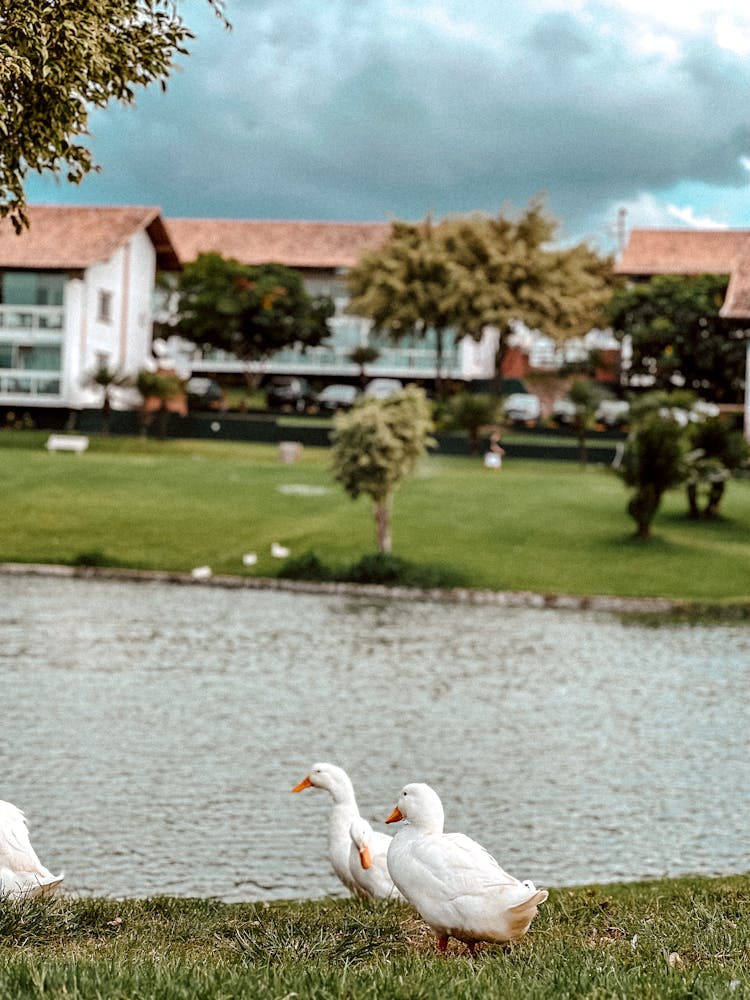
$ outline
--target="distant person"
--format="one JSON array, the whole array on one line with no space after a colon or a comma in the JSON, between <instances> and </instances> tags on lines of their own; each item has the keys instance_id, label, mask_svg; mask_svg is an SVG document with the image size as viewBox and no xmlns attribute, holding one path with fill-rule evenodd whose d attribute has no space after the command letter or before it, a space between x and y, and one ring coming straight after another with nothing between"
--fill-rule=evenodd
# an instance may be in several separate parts
<instances>
[{"instance_id":1,"label":"distant person","mask_svg":"<svg viewBox=\"0 0 750 1000\"><path fill-rule=\"evenodd\" d=\"M505 454L505 450L500 445L500 433L496 431L491 434L489 449L484 456L484 467L491 469L499 469L502 465L502 459Z\"/></svg>"}]
</instances>

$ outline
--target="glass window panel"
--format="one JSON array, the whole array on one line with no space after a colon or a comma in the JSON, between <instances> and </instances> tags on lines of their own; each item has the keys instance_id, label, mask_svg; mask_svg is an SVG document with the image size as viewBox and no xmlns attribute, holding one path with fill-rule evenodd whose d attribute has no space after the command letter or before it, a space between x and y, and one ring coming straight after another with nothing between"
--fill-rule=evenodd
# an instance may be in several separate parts
<instances>
[{"instance_id":1,"label":"glass window panel","mask_svg":"<svg viewBox=\"0 0 750 1000\"><path fill-rule=\"evenodd\" d=\"M13 362L13 344L0 343L0 368L10 368L14 367Z\"/></svg>"},{"instance_id":2,"label":"glass window panel","mask_svg":"<svg viewBox=\"0 0 750 1000\"><path fill-rule=\"evenodd\" d=\"M61 371L61 350L59 346L51 345L37 345L30 348L23 347L19 352L20 356L20 368L31 371Z\"/></svg>"},{"instance_id":3,"label":"glass window panel","mask_svg":"<svg viewBox=\"0 0 750 1000\"><path fill-rule=\"evenodd\" d=\"M0 299L4 304L19 305L62 305L65 281L65 276L61 274L29 271L4 271L0 277Z\"/></svg>"}]
</instances>

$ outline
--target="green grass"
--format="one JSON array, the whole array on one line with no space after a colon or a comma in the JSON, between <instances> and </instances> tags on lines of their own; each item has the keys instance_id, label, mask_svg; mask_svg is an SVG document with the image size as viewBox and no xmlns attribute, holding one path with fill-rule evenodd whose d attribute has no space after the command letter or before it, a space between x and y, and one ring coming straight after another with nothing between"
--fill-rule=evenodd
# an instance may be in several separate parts
<instances>
[{"instance_id":1,"label":"green grass","mask_svg":"<svg viewBox=\"0 0 750 1000\"><path fill-rule=\"evenodd\" d=\"M694 878L553 890L524 940L511 946L486 945L471 960L458 942L451 942L447 956L437 954L434 937L407 904L347 900L230 904L215 901L166 898L143 900L62 899L0 905L0 1000L44 997L58 1000L184 998L219 1000L274 997L423 1000L445 997L507 1000L511 998L654 998L747 998L750 994L750 947L746 924L750 905L750 875L716 878Z\"/></svg>"},{"instance_id":2,"label":"green grass","mask_svg":"<svg viewBox=\"0 0 750 1000\"><path fill-rule=\"evenodd\" d=\"M369 501L351 501L329 476L329 451L307 447L299 463L281 464L272 445L203 441L92 437L89 451L82 455L45 452L45 432L0 432L0 487L3 504L0 562L74 563L82 557L118 566L184 571L208 563L216 574L276 576L281 564L269 556L272 541L284 543L297 557L310 549L331 566L353 563L376 548ZM579 594L662 596L699 602L750 602L750 480L734 480L728 487L721 518L712 523L689 521L682 492L668 493L655 520L652 542L636 542L626 508L627 490L609 468L566 462L507 459L501 472L485 471L479 458L432 455L425 460L395 495L392 524L395 554L419 564L444 566L476 588ZM245 571L241 556L250 550L259 553L258 566Z\"/></svg>"}]
</instances>

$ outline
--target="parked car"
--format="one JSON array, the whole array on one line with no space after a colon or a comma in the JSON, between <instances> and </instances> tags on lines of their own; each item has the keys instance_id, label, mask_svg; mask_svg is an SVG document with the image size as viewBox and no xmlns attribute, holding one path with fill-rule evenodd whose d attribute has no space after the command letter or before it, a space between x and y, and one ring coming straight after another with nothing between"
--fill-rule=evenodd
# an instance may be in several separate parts
<instances>
[{"instance_id":1,"label":"parked car","mask_svg":"<svg viewBox=\"0 0 750 1000\"><path fill-rule=\"evenodd\" d=\"M224 391L220 384L212 378L193 376L186 382L186 389L188 408L192 410L215 410L220 411L226 409L226 399Z\"/></svg>"},{"instance_id":2,"label":"parked car","mask_svg":"<svg viewBox=\"0 0 750 1000\"><path fill-rule=\"evenodd\" d=\"M568 397L562 397L554 402L550 415L552 420L558 424L567 426L571 426L575 424L577 415L577 408L575 403Z\"/></svg>"},{"instance_id":3,"label":"parked car","mask_svg":"<svg viewBox=\"0 0 750 1000\"><path fill-rule=\"evenodd\" d=\"M630 409L629 405L626 401L614 399L606 399L601 402L595 413L595 422L610 428L618 428L623 426L628 423L630 415Z\"/></svg>"},{"instance_id":4,"label":"parked car","mask_svg":"<svg viewBox=\"0 0 750 1000\"><path fill-rule=\"evenodd\" d=\"M352 407L358 395L357 386L345 384L332 384L325 387L317 396L317 403L319 410L323 413L334 413L343 410L347 410Z\"/></svg>"},{"instance_id":5,"label":"parked car","mask_svg":"<svg viewBox=\"0 0 750 1000\"><path fill-rule=\"evenodd\" d=\"M294 376L273 376L266 387L266 397L268 409L291 409L297 412L302 413L315 404L318 398L305 378Z\"/></svg>"},{"instance_id":6,"label":"parked car","mask_svg":"<svg viewBox=\"0 0 750 1000\"><path fill-rule=\"evenodd\" d=\"M403 385L401 381L397 379L387 378L375 378L367 384L363 394L367 397L385 399L403 390Z\"/></svg>"},{"instance_id":7,"label":"parked car","mask_svg":"<svg viewBox=\"0 0 750 1000\"><path fill-rule=\"evenodd\" d=\"M512 393L505 401L503 405L503 411L506 419L515 423L522 423L528 426L535 426L540 418L541 414L541 403L538 396L528 393Z\"/></svg>"}]
</instances>

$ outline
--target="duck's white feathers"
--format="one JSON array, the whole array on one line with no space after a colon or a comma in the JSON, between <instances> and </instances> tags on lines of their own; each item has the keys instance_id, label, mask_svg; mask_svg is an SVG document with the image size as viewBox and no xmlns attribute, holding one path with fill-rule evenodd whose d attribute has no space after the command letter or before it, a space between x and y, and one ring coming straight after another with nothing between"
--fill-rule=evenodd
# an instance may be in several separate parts
<instances>
[{"instance_id":1,"label":"duck's white feathers","mask_svg":"<svg viewBox=\"0 0 750 1000\"><path fill-rule=\"evenodd\" d=\"M31 844L25 814L12 803L0 800L0 895L11 896L35 896L43 894L52 894L63 880L63 875L55 876L42 864Z\"/></svg>"},{"instance_id":2,"label":"duck's white feathers","mask_svg":"<svg viewBox=\"0 0 750 1000\"><path fill-rule=\"evenodd\" d=\"M522 882L505 871L481 845L462 833L442 833L442 808L433 790L424 785L408 785L409 797L405 800L399 799L399 809L406 816L407 804L414 809L413 818L394 835L387 859L389 870L395 884L440 938L451 936L469 942L515 940L524 935L537 912L537 906L547 898L547 891L537 889L532 882ZM426 796L425 816L420 815L422 795Z\"/></svg>"},{"instance_id":3,"label":"duck's white feathers","mask_svg":"<svg viewBox=\"0 0 750 1000\"><path fill-rule=\"evenodd\" d=\"M375 830L364 817L360 816L353 820L350 829L351 842L349 860L349 866L360 894L377 899L398 899L402 898L391 877L387 865L387 855L392 839L388 834ZM370 867L364 869L359 849L366 846L369 853Z\"/></svg>"},{"instance_id":4,"label":"duck's white feathers","mask_svg":"<svg viewBox=\"0 0 750 1000\"><path fill-rule=\"evenodd\" d=\"M322 762L313 765L306 778L297 786L299 790L306 781L309 787L324 789L329 792L333 800L328 829L328 854L331 865L336 875L349 890L357 894L361 891L352 874L349 862L351 843L350 830L352 821L359 816L359 812L352 783L346 772L336 765Z\"/></svg>"}]
</instances>

